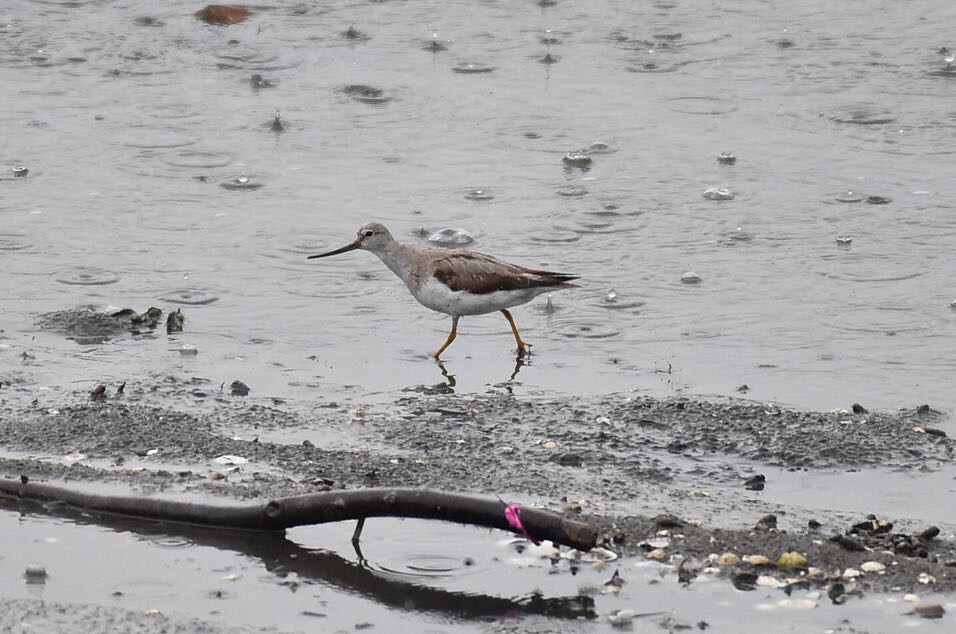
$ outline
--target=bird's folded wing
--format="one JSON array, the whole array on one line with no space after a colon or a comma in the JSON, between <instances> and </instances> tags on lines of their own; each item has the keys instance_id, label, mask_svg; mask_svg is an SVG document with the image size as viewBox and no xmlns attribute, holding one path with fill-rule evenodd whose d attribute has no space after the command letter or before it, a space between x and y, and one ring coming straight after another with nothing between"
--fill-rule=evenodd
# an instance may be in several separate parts
<instances>
[{"instance_id":1,"label":"bird's folded wing","mask_svg":"<svg viewBox=\"0 0 956 634\"><path fill-rule=\"evenodd\" d=\"M573 275L530 269L507 263L483 254L470 252L452 252L435 260L432 269L432 276L453 291L465 291L479 295L500 291L507 291L540 287L561 286L578 277Z\"/></svg>"}]
</instances>

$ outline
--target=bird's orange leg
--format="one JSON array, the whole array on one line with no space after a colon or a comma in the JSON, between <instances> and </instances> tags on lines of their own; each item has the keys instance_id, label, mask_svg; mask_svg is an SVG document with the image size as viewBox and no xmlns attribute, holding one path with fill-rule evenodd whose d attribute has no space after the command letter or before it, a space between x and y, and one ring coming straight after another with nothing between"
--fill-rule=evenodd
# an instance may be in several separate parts
<instances>
[{"instance_id":1,"label":"bird's orange leg","mask_svg":"<svg viewBox=\"0 0 956 634\"><path fill-rule=\"evenodd\" d=\"M512 316L507 309L501 309L501 312L509 322L516 340L518 348L518 356L523 357L526 353L530 355L530 348L531 344L528 344L521 339L520 335Z\"/></svg>"},{"instance_id":2,"label":"bird's orange leg","mask_svg":"<svg viewBox=\"0 0 956 634\"><path fill-rule=\"evenodd\" d=\"M455 339L457 334L457 328L460 317L458 316L453 316L452 329L445 343L434 353L434 358L439 361L441 353L447 349Z\"/></svg>"}]
</instances>

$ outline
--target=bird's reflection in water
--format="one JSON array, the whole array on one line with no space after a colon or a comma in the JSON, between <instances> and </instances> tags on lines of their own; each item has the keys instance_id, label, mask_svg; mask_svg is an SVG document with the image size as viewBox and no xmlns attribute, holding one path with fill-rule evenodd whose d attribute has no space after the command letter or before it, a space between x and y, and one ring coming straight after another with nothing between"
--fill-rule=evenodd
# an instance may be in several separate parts
<instances>
[{"instance_id":1,"label":"bird's reflection in water","mask_svg":"<svg viewBox=\"0 0 956 634\"><path fill-rule=\"evenodd\" d=\"M525 615L536 615L573 621L596 618L594 598L583 594L564 596L548 596L537 590L517 596L501 596L473 591L467 592L419 584L414 581L380 574L367 560L358 545L359 526L353 536L353 547L359 562L349 561L333 550L335 543L323 548L305 547L288 538L283 531L246 531L194 526L169 522L158 522L78 510L62 504L40 504L32 501L0 497L0 511L64 519L77 526L95 526L124 535L132 534L141 539L180 537L193 547L210 547L225 553L234 553L276 575L294 573L303 580L320 583L328 588L353 595L374 604L422 614L431 614L462 621L485 621ZM197 566L207 565L197 555Z\"/></svg>"},{"instance_id":2,"label":"bird's reflection in water","mask_svg":"<svg viewBox=\"0 0 956 634\"><path fill-rule=\"evenodd\" d=\"M440 359L437 363L442 375L446 380L447 385L450 391L454 391L457 383L454 375L449 373L444 363Z\"/></svg>"},{"instance_id":3,"label":"bird's reflection in water","mask_svg":"<svg viewBox=\"0 0 956 634\"><path fill-rule=\"evenodd\" d=\"M444 388L444 392L454 393L454 389L457 385L456 375L449 373L447 366L439 359L436 363L441 372L442 376L445 380L444 385L440 384L436 384L435 388ZM514 381L522 368L527 365L530 366L531 362L529 356L524 356L518 355L515 359L513 369L507 380Z\"/></svg>"},{"instance_id":4,"label":"bird's reflection in water","mask_svg":"<svg viewBox=\"0 0 956 634\"><path fill-rule=\"evenodd\" d=\"M520 355L516 356L514 368L509 378L510 381L514 381L522 367L526 365L531 365L530 356L525 356Z\"/></svg>"}]
</instances>

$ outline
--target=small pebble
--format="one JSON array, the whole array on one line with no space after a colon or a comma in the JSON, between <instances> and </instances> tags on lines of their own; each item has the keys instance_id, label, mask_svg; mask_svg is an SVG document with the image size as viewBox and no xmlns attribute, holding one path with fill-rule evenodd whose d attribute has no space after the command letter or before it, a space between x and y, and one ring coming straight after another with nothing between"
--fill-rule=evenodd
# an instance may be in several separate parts
<instances>
[{"instance_id":1,"label":"small pebble","mask_svg":"<svg viewBox=\"0 0 956 634\"><path fill-rule=\"evenodd\" d=\"M917 580L920 584L926 585L936 583L936 578L924 572L918 575Z\"/></svg>"},{"instance_id":2,"label":"small pebble","mask_svg":"<svg viewBox=\"0 0 956 634\"><path fill-rule=\"evenodd\" d=\"M186 356L193 356L198 355L198 349L195 345L191 344L182 344L179 350L180 354Z\"/></svg>"},{"instance_id":3,"label":"small pebble","mask_svg":"<svg viewBox=\"0 0 956 634\"><path fill-rule=\"evenodd\" d=\"M841 605L847 601L848 597L846 593L846 588L844 584L838 581L836 581L829 586L827 593L828 598L836 605Z\"/></svg>"},{"instance_id":4,"label":"small pebble","mask_svg":"<svg viewBox=\"0 0 956 634\"><path fill-rule=\"evenodd\" d=\"M846 236L840 236L836 238L837 245L846 246L852 244L852 237Z\"/></svg>"},{"instance_id":5,"label":"small pebble","mask_svg":"<svg viewBox=\"0 0 956 634\"><path fill-rule=\"evenodd\" d=\"M246 396L250 393L250 389L243 381L236 380L231 383L230 388L231 394L237 396Z\"/></svg>"},{"instance_id":6,"label":"small pebble","mask_svg":"<svg viewBox=\"0 0 956 634\"><path fill-rule=\"evenodd\" d=\"M248 10L240 7L221 5L208 5L195 14L201 20L210 24L225 25L230 25L239 23L247 19L252 13Z\"/></svg>"},{"instance_id":7,"label":"small pebble","mask_svg":"<svg viewBox=\"0 0 956 634\"><path fill-rule=\"evenodd\" d=\"M659 549L654 549L647 553L646 552L646 557L657 561L664 561L668 558L666 551Z\"/></svg>"},{"instance_id":8,"label":"small pebble","mask_svg":"<svg viewBox=\"0 0 956 634\"><path fill-rule=\"evenodd\" d=\"M28 175L29 171L27 167L23 165L18 165L13 168L13 173L14 177L24 177Z\"/></svg>"},{"instance_id":9,"label":"small pebble","mask_svg":"<svg viewBox=\"0 0 956 634\"><path fill-rule=\"evenodd\" d=\"M945 612L944 606L937 604L921 604L914 607L913 612L923 618L930 619L941 619Z\"/></svg>"},{"instance_id":10,"label":"small pebble","mask_svg":"<svg viewBox=\"0 0 956 634\"><path fill-rule=\"evenodd\" d=\"M869 204L877 205L881 205L891 203L892 199L888 197L876 195L866 196L865 202Z\"/></svg>"},{"instance_id":11,"label":"small pebble","mask_svg":"<svg viewBox=\"0 0 956 634\"><path fill-rule=\"evenodd\" d=\"M921 532L919 536L921 539L928 540L934 539L936 537L940 534L940 529L935 526L930 526L930 527Z\"/></svg>"},{"instance_id":12,"label":"small pebble","mask_svg":"<svg viewBox=\"0 0 956 634\"><path fill-rule=\"evenodd\" d=\"M754 566L766 566L771 564L770 560L766 556L760 555L748 555L743 557L741 560Z\"/></svg>"},{"instance_id":13,"label":"small pebble","mask_svg":"<svg viewBox=\"0 0 956 634\"><path fill-rule=\"evenodd\" d=\"M756 581L756 585L763 587L772 588L780 588L786 585L786 583L775 578L775 577L767 575L759 575Z\"/></svg>"},{"instance_id":14,"label":"small pebble","mask_svg":"<svg viewBox=\"0 0 956 634\"><path fill-rule=\"evenodd\" d=\"M730 552L726 552L719 556L717 559L718 564L722 566L732 566L736 565L740 562L740 558L735 554Z\"/></svg>"},{"instance_id":15,"label":"small pebble","mask_svg":"<svg viewBox=\"0 0 956 634\"><path fill-rule=\"evenodd\" d=\"M802 554L795 551L783 553L780 557L777 562L778 567L782 569L800 568L805 567L808 563L808 559Z\"/></svg>"},{"instance_id":16,"label":"small pebble","mask_svg":"<svg viewBox=\"0 0 956 634\"><path fill-rule=\"evenodd\" d=\"M861 571L853 568L846 568L842 574L843 579L853 579L861 575Z\"/></svg>"},{"instance_id":17,"label":"small pebble","mask_svg":"<svg viewBox=\"0 0 956 634\"><path fill-rule=\"evenodd\" d=\"M681 276L681 282L687 284L695 284L701 282L702 280L701 276L696 273L692 272L687 272Z\"/></svg>"},{"instance_id":18,"label":"small pebble","mask_svg":"<svg viewBox=\"0 0 956 634\"><path fill-rule=\"evenodd\" d=\"M705 190L702 194L704 198L710 200L723 201L735 199L735 194L726 188L716 187L712 187Z\"/></svg>"},{"instance_id":19,"label":"small pebble","mask_svg":"<svg viewBox=\"0 0 956 634\"><path fill-rule=\"evenodd\" d=\"M874 561L867 561L860 565L860 569L864 572L881 572L886 570L886 566L880 562Z\"/></svg>"},{"instance_id":20,"label":"small pebble","mask_svg":"<svg viewBox=\"0 0 956 634\"><path fill-rule=\"evenodd\" d=\"M918 595L910 593L903 596L903 600L907 602L915 603L920 601L920 597Z\"/></svg>"}]
</instances>

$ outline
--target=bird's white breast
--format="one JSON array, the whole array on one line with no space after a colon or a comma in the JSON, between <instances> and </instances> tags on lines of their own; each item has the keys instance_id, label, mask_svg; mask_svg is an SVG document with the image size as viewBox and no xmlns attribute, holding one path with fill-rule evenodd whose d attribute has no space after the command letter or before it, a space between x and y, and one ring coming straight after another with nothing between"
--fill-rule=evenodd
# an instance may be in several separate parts
<instances>
[{"instance_id":1,"label":"bird's white breast","mask_svg":"<svg viewBox=\"0 0 956 634\"><path fill-rule=\"evenodd\" d=\"M526 303L535 297L550 290L546 288L532 288L507 291L498 291L478 295L462 291L452 291L446 286L433 278L429 278L418 288L412 291L416 299L423 305L435 311L451 315L478 315L492 312Z\"/></svg>"}]
</instances>

